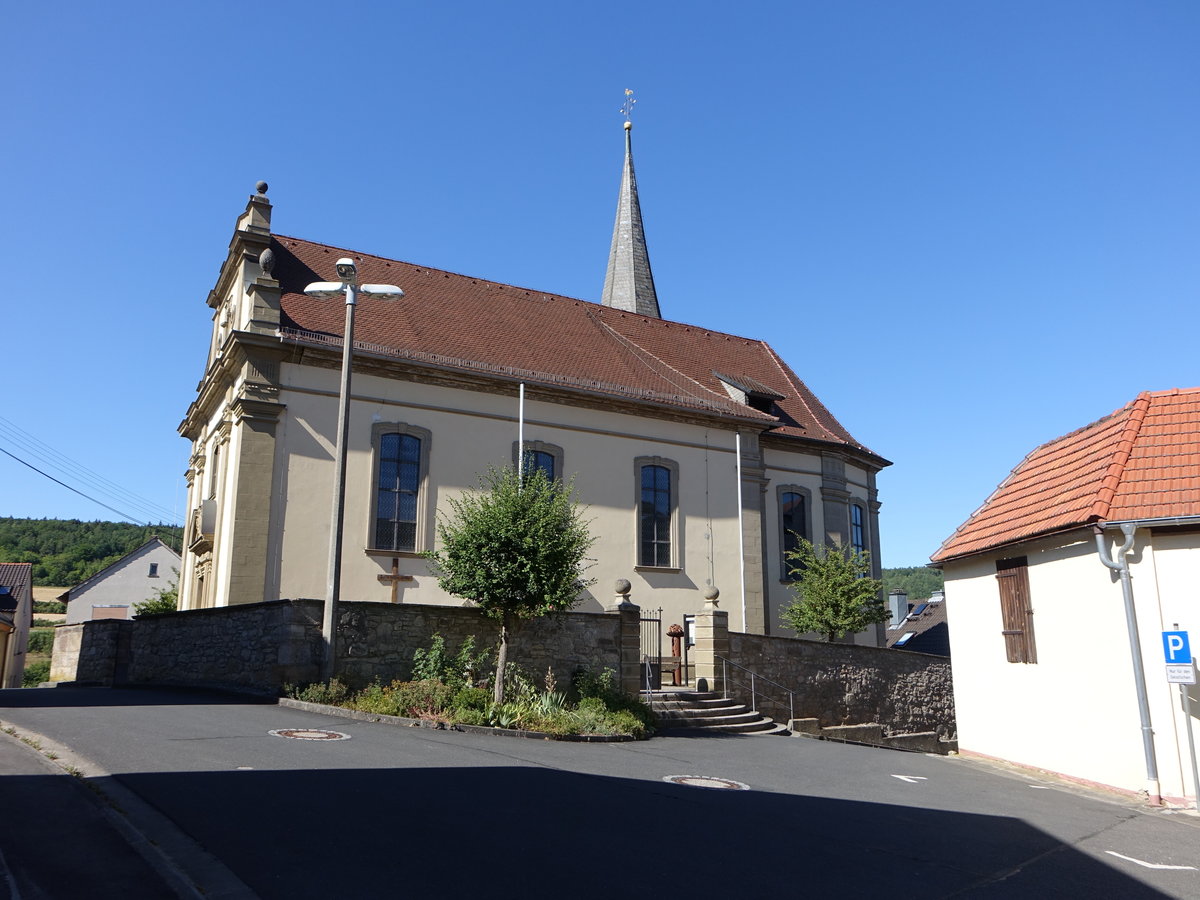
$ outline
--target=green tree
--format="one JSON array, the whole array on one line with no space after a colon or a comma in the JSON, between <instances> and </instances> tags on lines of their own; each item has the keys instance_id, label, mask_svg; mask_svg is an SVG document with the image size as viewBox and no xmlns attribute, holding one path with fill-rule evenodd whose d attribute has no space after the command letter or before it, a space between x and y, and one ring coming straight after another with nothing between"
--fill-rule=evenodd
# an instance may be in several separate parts
<instances>
[{"instance_id":1,"label":"green tree","mask_svg":"<svg viewBox=\"0 0 1200 900\"><path fill-rule=\"evenodd\" d=\"M174 569L176 579L168 587L155 590L151 597L144 601L132 603L133 618L156 615L176 611L178 603L178 569Z\"/></svg>"},{"instance_id":2,"label":"green tree","mask_svg":"<svg viewBox=\"0 0 1200 900\"><path fill-rule=\"evenodd\" d=\"M881 581L869 577L871 571L869 554L852 548L846 549L838 546L817 548L809 541L801 539L797 547L787 554L792 571L798 577L791 587L796 597L781 613L784 622L799 633L814 632L825 635L827 640L832 641L838 636L859 631L871 624L889 621L890 614L880 596Z\"/></svg>"},{"instance_id":3,"label":"green tree","mask_svg":"<svg viewBox=\"0 0 1200 900\"><path fill-rule=\"evenodd\" d=\"M519 621L570 608L594 579L585 579L586 553L593 541L570 486L548 478L537 468L526 472L523 485L514 469L493 469L480 478L480 489L450 500L451 514L438 520L439 549L425 554L434 566L441 589L478 604L484 614L500 622L500 639L497 651L494 702L500 705L504 698L504 677L510 633Z\"/></svg>"}]
</instances>

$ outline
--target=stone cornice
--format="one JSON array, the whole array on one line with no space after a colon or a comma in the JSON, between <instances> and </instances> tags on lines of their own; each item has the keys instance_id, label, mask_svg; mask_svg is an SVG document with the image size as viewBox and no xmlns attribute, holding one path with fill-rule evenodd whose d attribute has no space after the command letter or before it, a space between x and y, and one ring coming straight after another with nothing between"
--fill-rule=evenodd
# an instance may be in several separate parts
<instances>
[{"instance_id":1,"label":"stone cornice","mask_svg":"<svg viewBox=\"0 0 1200 900\"><path fill-rule=\"evenodd\" d=\"M834 452L844 455L848 459L873 474L893 463L875 454L855 447L851 445L811 438L805 438L779 434L767 431L759 438L762 447L780 450L794 451L799 448L817 455Z\"/></svg>"},{"instance_id":2,"label":"stone cornice","mask_svg":"<svg viewBox=\"0 0 1200 900\"><path fill-rule=\"evenodd\" d=\"M230 389L237 383L252 355L280 359L284 352L276 336L240 331L231 331L218 353L216 359L198 385L198 396L190 405L177 430L184 438L196 440L206 423L225 400ZM274 388L277 392L278 385L264 380L263 366L257 366L252 382L263 388ZM276 366L274 378L278 378L278 370Z\"/></svg>"}]
</instances>

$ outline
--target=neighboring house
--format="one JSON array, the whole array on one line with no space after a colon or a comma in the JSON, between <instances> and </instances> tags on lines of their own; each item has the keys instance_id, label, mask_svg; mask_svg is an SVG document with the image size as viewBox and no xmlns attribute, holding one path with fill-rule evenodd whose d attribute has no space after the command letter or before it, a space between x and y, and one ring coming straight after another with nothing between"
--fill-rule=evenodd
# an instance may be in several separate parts
<instances>
[{"instance_id":1,"label":"neighboring house","mask_svg":"<svg viewBox=\"0 0 1200 900\"><path fill-rule=\"evenodd\" d=\"M889 604L893 617L887 626L886 647L944 656L950 656L950 646L944 590L936 590L927 598L914 603L908 602L906 592L894 590L889 596Z\"/></svg>"},{"instance_id":2,"label":"neighboring house","mask_svg":"<svg viewBox=\"0 0 1200 900\"><path fill-rule=\"evenodd\" d=\"M180 555L160 539L155 537L82 583L59 595L57 599L67 604L65 624L72 624L95 619L126 619L131 617L131 605L150 599L159 589L166 589L175 583L181 564Z\"/></svg>"},{"instance_id":3,"label":"neighboring house","mask_svg":"<svg viewBox=\"0 0 1200 900\"><path fill-rule=\"evenodd\" d=\"M577 609L599 611L611 602L614 579L629 578L634 601L676 622L701 608L705 586L716 585L733 630L780 633L779 609L790 602L784 556L794 531L819 542L835 540L868 549L879 567L876 473L889 463L854 439L767 343L661 318L648 258L628 142L602 305L274 234L265 183L240 216L216 285L207 299L215 318L204 376L179 432L192 443L181 596L181 609L326 596L334 441L345 304L304 295L306 284L332 279L338 257L352 257L362 282L400 285L406 295L398 301L359 297L350 424L341 599L463 605L440 590L422 553L435 546L437 517L490 466L512 465L517 459L519 386L525 384L524 453L526 463L573 482L594 536L594 586ZM747 323L760 330L769 319L746 295ZM873 627L856 640L881 646L883 629Z\"/></svg>"},{"instance_id":4,"label":"neighboring house","mask_svg":"<svg viewBox=\"0 0 1200 900\"><path fill-rule=\"evenodd\" d=\"M1200 636L1200 390L1196 389L1144 393L1111 415L1035 449L932 557L944 571L946 596L952 605L952 657L960 747L972 751L1123 789L1176 798L1194 794L1179 686L1167 682L1161 631L1189 630L1194 651ZM1153 735L1152 765L1148 763L1122 583L1102 559L1127 562L1136 620L1135 642L1144 664L1145 704ZM1200 694L1190 687L1193 716L1200 712ZM1129 535L1128 553L1118 552Z\"/></svg>"},{"instance_id":5,"label":"neighboring house","mask_svg":"<svg viewBox=\"0 0 1200 900\"><path fill-rule=\"evenodd\" d=\"M21 688L25 665L29 635L32 624L32 563L0 563L0 688Z\"/></svg>"}]
</instances>

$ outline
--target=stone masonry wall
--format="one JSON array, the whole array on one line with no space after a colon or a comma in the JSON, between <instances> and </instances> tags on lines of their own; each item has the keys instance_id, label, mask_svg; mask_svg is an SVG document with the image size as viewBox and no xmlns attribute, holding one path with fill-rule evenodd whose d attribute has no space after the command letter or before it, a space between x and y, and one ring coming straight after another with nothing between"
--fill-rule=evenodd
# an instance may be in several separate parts
<instances>
[{"instance_id":1,"label":"stone masonry wall","mask_svg":"<svg viewBox=\"0 0 1200 900\"><path fill-rule=\"evenodd\" d=\"M476 650L494 650L499 636L499 624L474 608L359 602L339 606L339 657L337 670L353 683L410 679L413 651L429 646L433 633L440 633L449 653L454 654L468 637L474 635ZM509 659L520 664L539 683L549 666L562 690L566 689L575 670L585 668L598 672L608 667L620 673L620 618L614 614L566 612L520 623L510 638Z\"/></svg>"},{"instance_id":2,"label":"stone masonry wall","mask_svg":"<svg viewBox=\"0 0 1200 900\"><path fill-rule=\"evenodd\" d=\"M112 682L122 626L130 624L121 620L98 620L93 622L56 626L54 633L50 676L50 681Z\"/></svg>"},{"instance_id":3,"label":"stone masonry wall","mask_svg":"<svg viewBox=\"0 0 1200 900\"><path fill-rule=\"evenodd\" d=\"M322 604L318 601L294 601L251 604L173 613L135 619L127 623L132 629L127 680L132 683L226 684L274 691L285 683L306 683L318 680L322 645L320 631Z\"/></svg>"},{"instance_id":4,"label":"stone masonry wall","mask_svg":"<svg viewBox=\"0 0 1200 900\"><path fill-rule=\"evenodd\" d=\"M306 684L319 679L322 644L320 629L323 603L312 600L261 603L172 613L127 621L101 620L56 628L50 680L234 686L276 691L286 683ZM344 603L339 608L339 655L336 672L354 684L410 678L414 650L429 646L433 633L441 633L450 653L455 653L469 635L475 635L477 650L495 650L499 626L476 609L384 603ZM511 638L509 659L520 664L539 682L549 666L563 690L578 668L621 671L622 616L614 614L560 613L520 624ZM637 615L635 606L627 623L636 641Z\"/></svg>"},{"instance_id":5,"label":"stone masonry wall","mask_svg":"<svg viewBox=\"0 0 1200 900\"><path fill-rule=\"evenodd\" d=\"M818 718L822 727L873 722L883 725L887 734L935 731L943 738L956 738L956 729L950 659L898 650L731 632L729 636L729 659L796 692L796 718ZM744 673L730 674L730 680L743 680ZM741 691L731 684L731 691L740 697Z\"/></svg>"}]
</instances>

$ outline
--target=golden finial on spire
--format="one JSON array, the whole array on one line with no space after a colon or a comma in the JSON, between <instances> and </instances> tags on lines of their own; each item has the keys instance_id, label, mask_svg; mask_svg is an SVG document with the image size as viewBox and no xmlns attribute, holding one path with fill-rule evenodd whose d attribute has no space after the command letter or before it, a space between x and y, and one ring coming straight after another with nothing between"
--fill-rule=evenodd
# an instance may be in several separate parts
<instances>
[{"instance_id":1,"label":"golden finial on spire","mask_svg":"<svg viewBox=\"0 0 1200 900\"><path fill-rule=\"evenodd\" d=\"M625 89L625 100L620 110L626 121L624 126L628 130L631 126L631 117L634 105L636 104L637 100L633 98L633 89Z\"/></svg>"}]
</instances>

